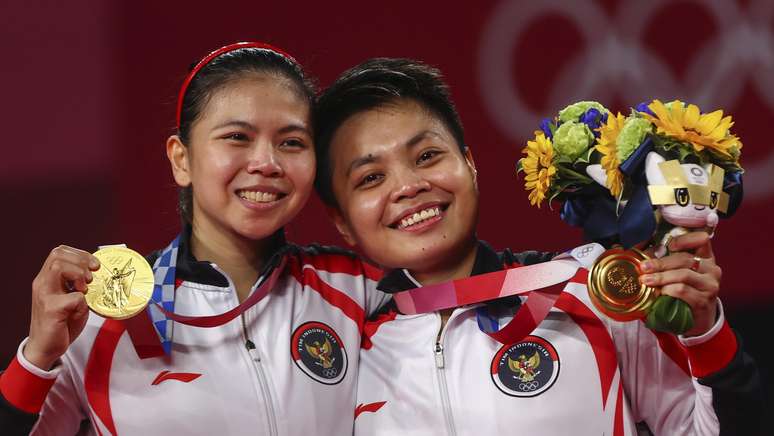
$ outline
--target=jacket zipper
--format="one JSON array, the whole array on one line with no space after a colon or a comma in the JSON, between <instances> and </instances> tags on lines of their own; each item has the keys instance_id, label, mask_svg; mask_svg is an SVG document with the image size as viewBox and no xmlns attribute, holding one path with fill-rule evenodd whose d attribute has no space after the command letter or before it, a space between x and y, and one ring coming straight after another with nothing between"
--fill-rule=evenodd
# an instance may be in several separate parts
<instances>
[{"instance_id":1,"label":"jacket zipper","mask_svg":"<svg viewBox=\"0 0 774 436\"><path fill-rule=\"evenodd\" d=\"M246 325L244 314L240 316L242 322L243 334L245 341L245 346L258 376L262 396L266 406L267 421L269 425L269 435L278 435L276 419L273 403L266 376L261 360L260 355L253 341L249 338Z\"/></svg>"},{"instance_id":2,"label":"jacket zipper","mask_svg":"<svg viewBox=\"0 0 774 436\"><path fill-rule=\"evenodd\" d=\"M261 360L260 355L254 343L249 337L244 313L240 315L242 326L243 339L245 340L245 347L247 351L249 359L251 360L259 380L261 395L266 406L266 412L269 429L269 435L276 436L278 434L275 411L265 372ZM223 275L227 279L230 288L236 293L236 289L235 285L229 276L215 264L211 263L212 267ZM255 284L252 290L255 291Z\"/></svg>"},{"instance_id":3,"label":"jacket zipper","mask_svg":"<svg viewBox=\"0 0 774 436\"><path fill-rule=\"evenodd\" d=\"M436 370L445 420L448 434L451 436L456 436L456 431L454 426L445 373L445 365L443 341L445 330L451 320L451 316L444 327L441 321L435 345L434 350ZM436 314L440 321L441 317L440 314Z\"/></svg>"}]
</instances>

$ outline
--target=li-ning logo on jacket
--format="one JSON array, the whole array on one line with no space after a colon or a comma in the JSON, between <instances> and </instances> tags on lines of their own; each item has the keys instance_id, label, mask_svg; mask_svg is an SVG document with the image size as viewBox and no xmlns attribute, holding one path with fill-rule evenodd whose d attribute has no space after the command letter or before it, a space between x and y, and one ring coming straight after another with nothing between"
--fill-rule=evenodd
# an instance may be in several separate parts
<instances>
[{"instance_id":1,"label":"li-ning logo on jacket","mask_svg":"<svg viewBox=\"0 0 774 436\"><path fill-rule=\"evenodd\" d=\"M293 333L291 341L291 354L295 363L302 371L313 379L321 383L330 385L340 383L347 371L347 356L341 340L334 330L327 325L319 322L307 322L298 327Z\"/></svg>"},{"instance_id":2,"label":"li-ning logo on jacket","mask_svg":"<svg viewBox=\"0 0 774 436\"><path fill-rule=\"evenodd\" d=\"M163 382L169 380L175 380L186 383L190 383L200 377L203 374L193 373L175 373L165 370L160 372L157 376L151 383L151 385L158 385Z\"/></svg>"},{"instance_id":3,"label":"li-ning logo on jacket","mask_svg":"<svg viewBox=\"0 0 774 436\"><path fill-rule=\"evenodd\" d=\"M528 336L523 340L515 344L503 346L494 356L491 366L491 374L494 384L505 394L518 397L531 397L536 396L549 389L558 377L560 364L557 352L549 342L539 336Z\"/></svg>"}]
</instances>

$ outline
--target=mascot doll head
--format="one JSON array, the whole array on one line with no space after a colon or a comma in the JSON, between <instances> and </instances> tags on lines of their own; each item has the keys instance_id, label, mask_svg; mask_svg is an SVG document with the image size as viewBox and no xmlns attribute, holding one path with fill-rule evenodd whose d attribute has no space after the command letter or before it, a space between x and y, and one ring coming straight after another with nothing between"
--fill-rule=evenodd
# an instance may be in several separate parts
<instances>
[{"instance_id":1,"label":"mascot doll head","mask_svg":"<svg viewBox=\"0 0 774 436\"><path fill-rule=\"evenodd\" d=\"M678 160L666 160L655 152L650 152L646 159L645 169L651 203L657 207L662 220L673 227L662 237L655 251L657 258L666 254L669 241L673 238L694 229L705 229L711 236L718 223L718 212L727 213L729 195L723 191L724 170L713 164L700 165L689 163L680 164Z\"/></svg>"}]
</instances>

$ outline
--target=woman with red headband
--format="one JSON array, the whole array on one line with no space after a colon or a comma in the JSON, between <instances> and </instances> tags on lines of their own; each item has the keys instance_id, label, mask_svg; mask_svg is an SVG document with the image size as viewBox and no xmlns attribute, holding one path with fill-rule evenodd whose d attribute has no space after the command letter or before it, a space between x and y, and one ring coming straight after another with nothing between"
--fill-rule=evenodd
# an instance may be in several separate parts
<instances>
[{"instance_id":1,"label":"woman with red headband","mask_svg":"<svg viewBox=\"0 0 774 436\"><path fill-rule=\"evenodd\" d=\"M149 309L125 321L103 318L89 311L83 295L99 266L97 258L84 251L62 245L51 252L33 283L30 336L21 343L15 358L0 378L0 426L5 434L159 434L348 434L352 432L360 335L364 319L385 297L364 289L374 287L379 274L349 254L319 247L301 248L285 242L283 228L302 208L310 194L315 173L315 157L310 114L315 92L296 60L276 48L257 43L239 43L216 50L197 64L185 80L178 100L177 131L165 144L174 177L180 188L180 208L184 223L183 232L164 249L148 256L156 280Z\"/></svg>"}]
</instances>

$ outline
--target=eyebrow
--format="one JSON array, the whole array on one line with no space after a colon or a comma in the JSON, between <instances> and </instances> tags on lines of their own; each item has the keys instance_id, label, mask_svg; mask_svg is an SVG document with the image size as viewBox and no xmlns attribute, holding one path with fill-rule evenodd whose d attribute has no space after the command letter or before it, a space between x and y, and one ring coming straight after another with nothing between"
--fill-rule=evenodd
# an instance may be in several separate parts
<instances>
[{"instance_id":1,"label":"eyebrow","mask_svg":"<svg viewBox=\"0 0 774 436\"><path fill-rule=\"evenodd\" d=\"M301 132L306 134L312 136L311 132L306 125L302 124L290 124L278 130L278 133L283 134L294 132Z\"/></svg>"},{"instance_id":2,"label":"eyebrow","mask_svg":"<svg viewBox=\"0 0 774 436\"><path fill-rule=\"evenodd\" d=\"M256 131L255 127L252 124L245 121L235 120L229 120L216 126L211 130L216 130L228 127L238 127L246 129L252 131Z\"/></svg>"},{"instance_id":3,"label":"eyebrow","mask_svg":"<svg viewBox=\"0 0 774 436\"><path fill-rule=\"evenodd\" d=\"M254 125L248 122L239 120L230 120L214 127L213 130L217 130L228 127L236 127L243 128L252 132L256 132L257 130ZM284 134L294 132L301 132L311 136L311 133L305 124L291 123L279 129L278 134Z\"/></svg>"},{"instance_id":4,"label":"eyebrow","mask_svg":"<svg viewBox=\"0 0 774 436\"><path fill-rule=\"evenodd\" d=\"M354 159L349 166L346 172L347 177L356 169L362 166L379 161L382 158L378 155L370 154ZM422 142L425 138L431 137L442 138L439 134L430 130L425 130L416 134L405 143L404 146L409 149Z\"/></svg>"}]
</instances>

